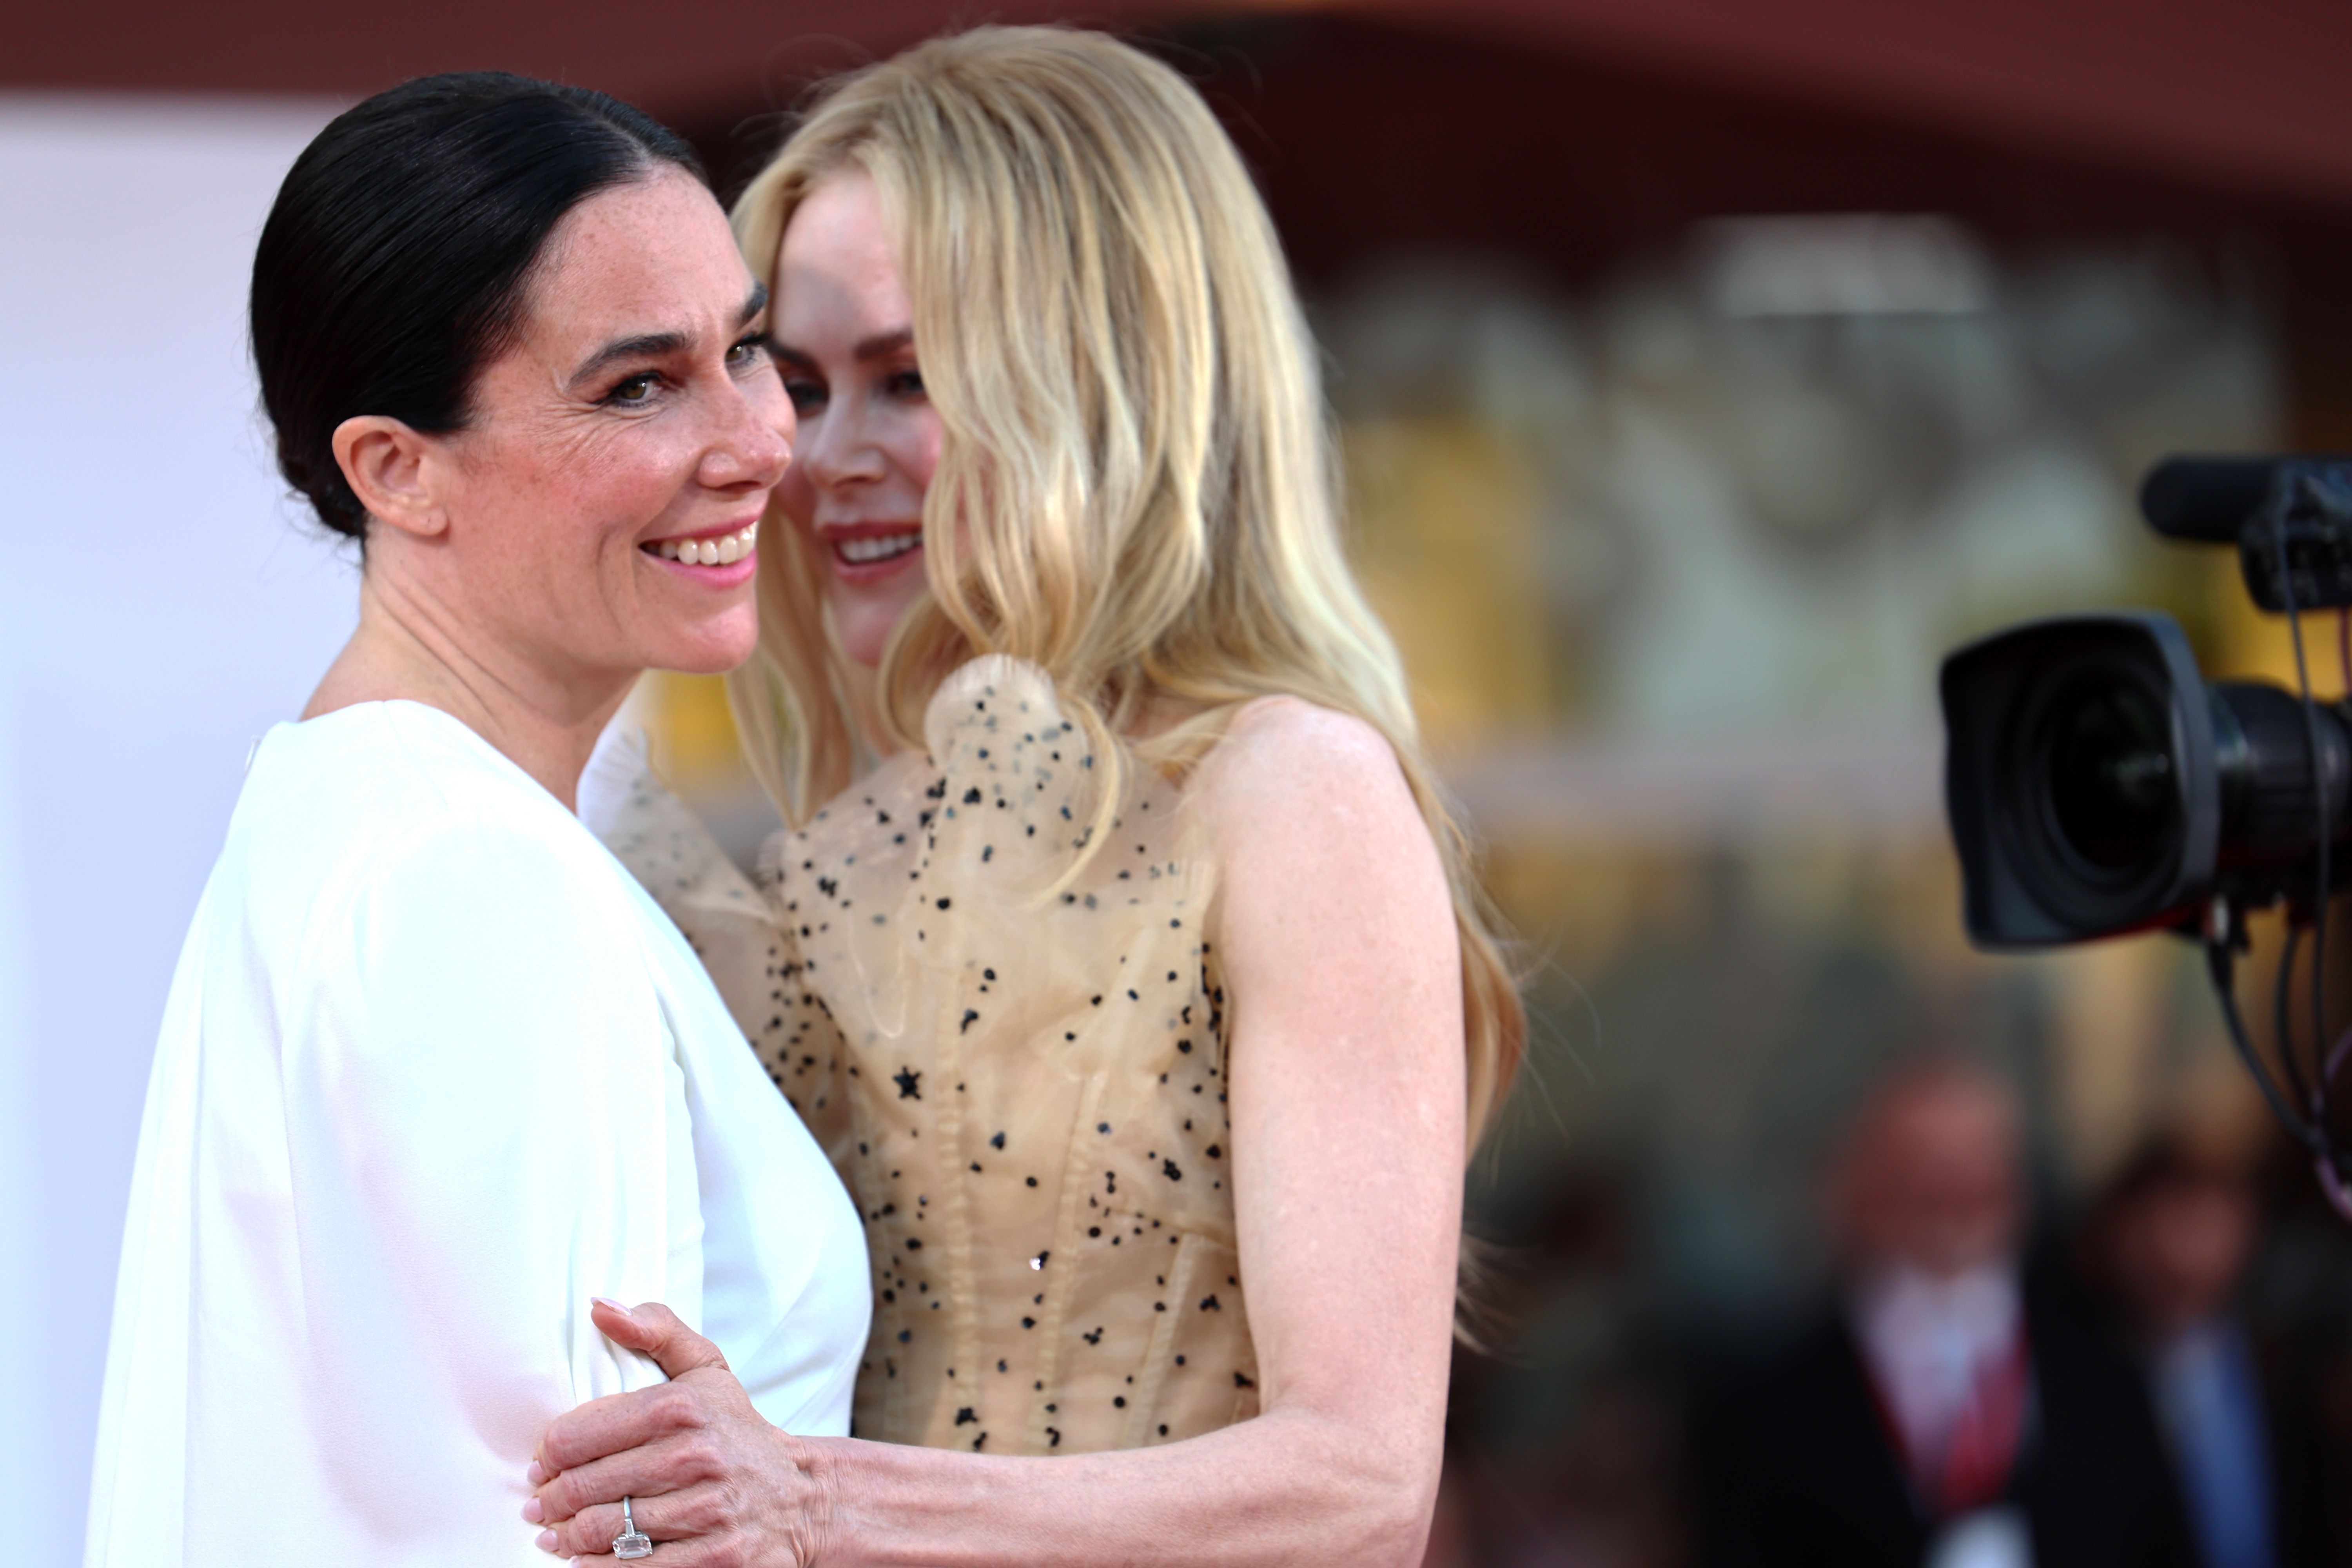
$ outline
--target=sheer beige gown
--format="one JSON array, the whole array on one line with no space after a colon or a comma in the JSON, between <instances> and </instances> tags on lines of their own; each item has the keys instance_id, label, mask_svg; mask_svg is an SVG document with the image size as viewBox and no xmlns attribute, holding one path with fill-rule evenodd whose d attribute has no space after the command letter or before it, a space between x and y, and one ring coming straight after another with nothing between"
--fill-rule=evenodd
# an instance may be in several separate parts
<instances>
[{"instance_id":1,"label":"sheer beige gown","mask_svg":"<svg viewBox=\"0 0 2352 1568\"><path fill-rule=\"evenodd\" d=\"M1135 1447L1202 1435L1256 1412L1256 1375L1235 1249L1223 994L1206 929L1217 886L1178 787L1150 773L1131 785L1109 842L1064 887L1084 836L1091 757L1034 667L996 657L969 663L944 682L926 714L926 752L898 755L765 851L757 879L744 879L635 754L601 755L583 791L583 814L684 930L776 1083L826 1148L861 1208L874 1269L875 1315L854 1405L856 1433L887 1441L1035 1456Z\"/></svg>"}]
</instances>

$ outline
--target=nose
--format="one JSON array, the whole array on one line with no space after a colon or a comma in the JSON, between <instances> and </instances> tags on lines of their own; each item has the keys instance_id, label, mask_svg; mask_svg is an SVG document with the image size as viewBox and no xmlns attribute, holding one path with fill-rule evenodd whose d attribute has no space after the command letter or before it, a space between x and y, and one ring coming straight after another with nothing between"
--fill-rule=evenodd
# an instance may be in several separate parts
<instances>
[{"instance_id":1,"label":"nose","mask_svg":"<svg viewBox=\"0 0 2352 1568\"><path fill-rule=\"evenodd\" d=\"M820 490L884 479L887 467L881 450L865 426L861 399L841 396L826 403L820 416L811 423L798 456L802 477Z\"/></svg>"},{"instance_id":2,"label":"nose","mask_svg":"<svg viewBox=\"0 0 2352 1568\"><path fill-rule=\"evenodd\" d=\"M720 401L719 423L705 450L698 478L707 487L722 489L770 489L780 481L793 460L797 425L792 403L770 379L765 388L731 384Z\"/></svg>"}]
</instances>

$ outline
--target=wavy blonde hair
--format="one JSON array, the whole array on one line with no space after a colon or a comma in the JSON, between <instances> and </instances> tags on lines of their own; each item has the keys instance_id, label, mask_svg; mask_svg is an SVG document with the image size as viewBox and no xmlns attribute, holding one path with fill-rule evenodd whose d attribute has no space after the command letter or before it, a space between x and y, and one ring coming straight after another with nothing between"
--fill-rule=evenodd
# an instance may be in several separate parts
<instances>
[{"instance_id":1,"label":"wavy blonde hair","mask_svg":"<svg viewBox=\"0 0 2352 1568\"><path fill-rule=\"evenodd\" d=\"M1281 693L1360 717L1387 737L1439 847L1449 877L1461 948L1471 1142L1475 1145L1515 1074L1524 1047L1525 1013L1470 870L1470 850L1423 753L1398 654L1355 584L1342 554L1317 357L1269 217L1234 149L1195 90L1166 66L1102 34L1051 27L984 27L923 44L836 82L734 207L735 232L754 272L772 278L786 225L819 180L847 169L872 179L897 241L926 389L942 425L941 450L922 513L929 593L901 619L877 669L876 720L898 743L919 745L924 705L947 671L976 654L1006 653L1042 667L1111 769L1096 807L1104 821L1119 806L1129 759L1177 774L1202 755L1240 704ZM728 685L752 768L793 823L847 785L860 761L857 734L824 608L822 565L802 533L776 518L760 556L760 648ZM1157 700L1197 715L1150 742L1123 742L1145 704Z\"/></svg>"}]
</instances>

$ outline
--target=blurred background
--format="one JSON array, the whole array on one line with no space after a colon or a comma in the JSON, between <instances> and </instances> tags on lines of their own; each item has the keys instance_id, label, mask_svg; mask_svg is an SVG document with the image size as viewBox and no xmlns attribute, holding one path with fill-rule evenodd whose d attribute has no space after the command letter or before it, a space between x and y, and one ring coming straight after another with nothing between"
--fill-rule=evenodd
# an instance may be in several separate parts
<instances>
[{"instance_id":1,"label":"blurred background","mask_svg":"<svg viewBox=\"0 0 2352 1568\"><path fill-rule=\"evenodd\" d=\"M2352 11L2317 0L2044 1L1587 0L953 6L936 0L682 0L658 8L422 0L392 11L244 0L202 8L110 0L16 13L0 32L0 360L16 394L0 426L0 1334L14 1345L0 1441L24 1562L75 1560L129 1162L163 989L255 734L294 711L349 626L354 568L286 502L256 422L241 306L252 238L286 163L336 107L415 73L492 66L581 81L631 99L694 137L729 195L775 143L809 82L953 24L1066 18L1145 41L1200 83L1261 179L1319 331L1350 484L1354 554L1409 663L1430 734L1483 842L1493 896L1522 940L1537 1028L1528 1071L1474 1179L1474 1226L1492 1245L1486 1353L1461 1358L1433 1564L1669 1565L1706 1561L1710 1415L1803 1335L1848 1264L1830 1180L1873 1091L1921 1059L1980 1068L2018 1107L2023 1250L2100 1301L2113 1214L2159 1147L2247 1200L2244 1254L2218 1287L2295 1407L2273 1411L2266 1483L2307 1499L2352 1482L2352 1234L2315 1202L2231 1061L2190 951L2156 937L2027 961L1969 952L1941 811L1936 663L1955 642L2029 615L2125 604L2172 611L2213 673L2292 674L2281 631L2246 607L2232 555L2156 543L2134 510L2139 475L2168 450L2352 449ZM639 697L667 771L747 857L772 821L740 763L716 683L657 677ZM2300 1500L2273 1510L2268 1561L2352 1562L2352 1529ZM2322 686L2339 690L2331 626L2314 655ZM2154 1354L2120 1310L2116 1343Z\"/></svg>"}]
</instances>

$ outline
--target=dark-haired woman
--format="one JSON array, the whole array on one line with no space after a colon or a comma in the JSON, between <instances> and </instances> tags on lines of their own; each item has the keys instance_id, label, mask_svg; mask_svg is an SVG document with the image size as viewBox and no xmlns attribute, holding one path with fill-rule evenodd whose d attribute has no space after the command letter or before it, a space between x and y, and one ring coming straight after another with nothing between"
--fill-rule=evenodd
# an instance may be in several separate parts
<instances>
[{"instance_id":1,"label":"dark-haired woman","mask_svg":"<svg viewBox=\"0 0 2352 1568\"><path fill-rule=\"evenodd\" d=\"M658 1382L658 1370L605 1341L588 1317L592 1296L679 1303L722 1348L768 1418L800 1432L842 1434L869 1308L860 1225L827 1163L761 1070L685 940L572 814L578 776L600 731L642 669L724 670L751 650L755 528L788 459L793 416L764 349L763 301L686 148L639 113L599 95L498 75L415 81L342 115L297 160L261 236L251 295L254 349L284 471L329 526L363 543L359 626L301 717L263 737L178 966L159 1044L132 1187L90 1510L91 1565L540 1563L522 1473L544 1424L582 1401Z\"/></svg>"}]
</instances>

